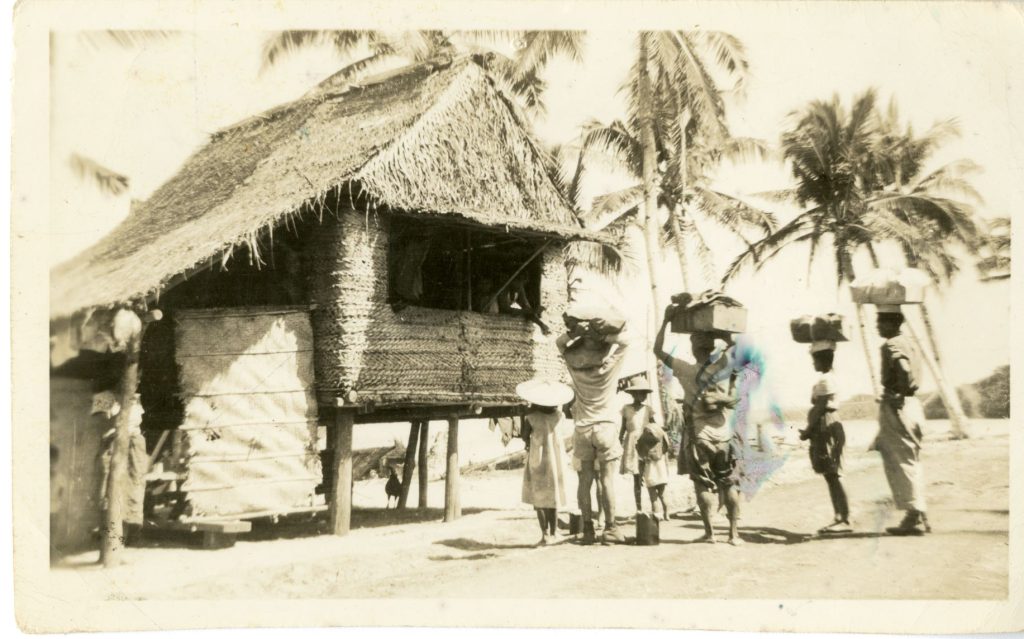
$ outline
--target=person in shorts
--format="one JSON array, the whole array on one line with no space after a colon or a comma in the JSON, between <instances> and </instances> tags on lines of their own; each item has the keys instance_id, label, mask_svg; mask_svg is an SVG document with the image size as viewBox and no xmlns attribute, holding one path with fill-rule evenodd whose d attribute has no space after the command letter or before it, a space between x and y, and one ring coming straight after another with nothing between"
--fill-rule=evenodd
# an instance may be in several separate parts
<instances>
[{"instance_id":1,"label":"person in shorts","mask_svg":"<svg viewBox=\"0 0 1024 639\"><path fill-rule=\"evenodd\" d=\"M556 342L568 369L576 394L572 409L574 423L573 454L579 462L579 480L577 498L584 525L582 544L593 544L596 538L592 518L591 489L595 479L595 465L597 478L601 485L601 505L605 518L605 527L602 539L603 543L622 543L626 539L615 523L614 475L623 450L619 441L620 415L616 401L617 389L624 352L629 340L625 333L602 334L591 326L578 326L574 332L561 335ZM577 310L577 317L588 314Z\"/></svg>"}]
</instances>

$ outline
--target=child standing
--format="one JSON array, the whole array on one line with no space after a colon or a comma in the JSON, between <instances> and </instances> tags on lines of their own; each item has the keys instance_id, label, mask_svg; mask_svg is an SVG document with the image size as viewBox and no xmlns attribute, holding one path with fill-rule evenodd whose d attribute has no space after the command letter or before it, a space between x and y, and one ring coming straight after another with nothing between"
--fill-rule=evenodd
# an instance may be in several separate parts
<instances>
[{"instance_id":1,"label":"child standing","mask_svg":"<svg viewBox=\"0 0 1024 639\"><path fill-rule=\"evenodd\" d=\"M620 474L629 474L633 476L634 492L637 512L642 512L642 499L641 495L642 475L641 461L637 449L638 440L646 425L653 422L653 412L646 402L651 390L644 382L634 381L625 390L632 398L632 403L623 407L622 412L622 422L619 437L623 450L620 466Z\"/></svg>"},{"instance_id":2,"label":"child standing","mask_svg":"<svg viewBox=\"0 0 1024 639\"><path fill-rule=\"evenodd\" d=\"M566 503L564 480L566 459L561 436L557 430L562 421L561 407L573 399L573 390L563 383L541 380L531 380L517 385L516 393L530 404L524 419L529 428L529 438L527 442L527 458L524 470L522 500L535 508L542 535L538 545L546 545L555 541L557 530L557 510Z\"/></svg>"},{"instance_id":3,"label":"child standing","mask_svg":"<svg viewBox=\"0 0 1024 639\"><path fill-rule=\"evenodd\" d=\"M840 476L845 435L842 425L835 418L836 405L834 379L832 372L836 342L816 340L810 348L815 370L822 375L813 387L807 429L800 431L801 440L810 440L809 454L812 467L815 472L824 476L828 487L834 511L834 521L821 529L818 533L830 533L851 532L847 497Z\"/></svg>"},{"instance_id":4,"label":"child standing","mask_svg":"<svg viewBox=\"0 0 1024 639\"><path fill-rule=\"evenodd\" d=\"M646 425L641 435L638 439L637 448L641 461L643 481L647 487L652 506L652 511L656 516L658 503L660 501L663 521L668 521L669 517L664 495L668 480L667 452L671 444L667 432L656 423L652 422Z\"/></svg>"}]
</instances>

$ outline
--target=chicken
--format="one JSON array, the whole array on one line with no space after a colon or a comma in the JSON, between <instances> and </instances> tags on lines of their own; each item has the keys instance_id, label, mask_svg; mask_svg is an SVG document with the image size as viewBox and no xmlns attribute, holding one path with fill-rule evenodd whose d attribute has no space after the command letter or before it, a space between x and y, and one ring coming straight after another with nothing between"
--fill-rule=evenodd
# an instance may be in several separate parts
<instances>
[{"instance_id":1,"label":"chicken","mask_svg":"<svg viewBox=\"0 0 1024 639\"><path fill-rule=\"evenodd\" d=\"M389 467L389 478L385 486L385 491L387 495L387 508L390 508L392 498L394 498L397 506L402 490L402 481L398 478L395 470L393 467Z\"/></svg>"}]
</instances>

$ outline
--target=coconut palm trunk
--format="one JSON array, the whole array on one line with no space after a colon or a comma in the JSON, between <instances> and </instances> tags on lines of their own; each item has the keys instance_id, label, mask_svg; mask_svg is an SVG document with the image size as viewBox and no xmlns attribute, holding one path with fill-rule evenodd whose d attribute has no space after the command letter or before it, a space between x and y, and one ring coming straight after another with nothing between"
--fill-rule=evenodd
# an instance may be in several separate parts
<instances>
[{"instance_id":1,"label":"coconut palm trunk","mask_svg":"<svg viewBox=\"0 0 1024 639\"><path fill-rule=\"evenodd\" d=\"M875 364L868 335L866 312L863 305L857 303L856 308L856 312L858 327L871 381L873 391L876 398L881 396L882 392L878 371Z\"/></svg>"},{"instance_id":2,"label":"coconut palm trunk","mask_svg":"<svg viewBox=\"0 0 1024 639\"><path fill-rule=\"evenodd\" d=\"M654 396L662 400L655 403L654 409L659 422L664 413L662 403L664 399L661 395L657 364L653 357L652 325L657 320L660 301L658 291L658 259L657 186L655 181L656 153L652 108L652 91L648 67L648 58L647 33L641 33L639 37L638 77L639 81L639 102L641 118L642 172L644 202L640 217L643 230L647 269L651 292L651 305L648 318L646 351L648 355L648 377Z\"/></svg>"},{"instance_id":3,"label":"coconut palm trunk","mask_svg":"<svg viewBox=\"0 0 1024 639\"><path fill-rule=\"evenodd\" d=\"M684 237L681 230L680 219L685 213L685 194L687 186L687 149L686 130L690 117L689 108L682 110L679 119L680 142L679 147L679 188L680 192L677 210L670 213L670 228L676 248L684 291L690 289Z\"/></svg>"},{"instance_id":4,"label":"coconut palm trunk","mask_svg":"<svg viewBox=\"0 0 1024 639\"><path fill-rule=\"evenodd\" d=\"M958 394L949 382L943 371L941 356L934 326L930 318L930 313L926 302L920 305L920 312L931 349L931 353L934 360L934 364L925 352L924 357L935 380L941 400L946 408L949 417L953 437L957 439L966 439L968 436L966 431L968 420ZM915 335L915 341L921 342Z\"/></svg>"}]
</instances>

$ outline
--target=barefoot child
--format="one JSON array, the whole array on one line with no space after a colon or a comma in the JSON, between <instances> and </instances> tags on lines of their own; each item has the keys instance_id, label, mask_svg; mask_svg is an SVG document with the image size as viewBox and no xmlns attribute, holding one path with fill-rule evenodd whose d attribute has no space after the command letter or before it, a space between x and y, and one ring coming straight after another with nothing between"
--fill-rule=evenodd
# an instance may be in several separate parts
<instances>
[{"instance_id":1,"label":"barefoot child","mask_svg":"<svg viewBox=\"0 0 1024 639\"><path fill-rule=\"evenodd\" d=\"M527 443L527 458L524 470L522 500L535 508L542 535L537 545L546 545L553 542L557 533L557 510L566 503L564 480L566 458L562 443L562 436L556 432L562 420L561 406L572 400L574 391L562 383L540 380L531 380L517 385L516 393L530 404L524 419L529 426L530 434Z\"/></svg>"},{"instance_id":2,"label":"barefoot child","mask_svg":"<svg viewBox=\"0 0 1024 639\"><path fill-rule=\"evenodd\" d=\"M660 500L663 521L668 521L669 517L664 495L668 480L667 450L672 446L667 434L657 423L650 423L645 426L642 434L638 439L637 447L643 471L643 482L647 487L652 506L652 513L657 514L657 505Z\"/></svg>"},{"instance_id":3,"label":"barefoot child","mask_svg":"<svg viewBox=\"0 0 1024 639\"><path fill-rule=\"evenodd\" d=\"M619 436L619 440L623 449L619 472L624 475L629 473L633 478L634 494L637 512L642 512L642 499L641 495L642 477L642 463L637 450L637 444L641 434L647 424L653 423L654 417L650 406L646 402L651 390L644 382L634 382L624 390L632 397L632 403L623 407L622 412L622 423Z\"/></svg>"},{"instance_id":4,"label":"barefoot child","mask_svg":"<svg viewBox=\"0 0 1024 639\"><path fill-rule=\"evenodd\" d=\"M815 370L822 375L813 388L811 400L812 406L808 414L808 427L800 432L801 440L810 440L809 454L812 467L815 472L824 476L829 489L834 511L834 521L818 531L822 534L850 531L848 502L840 477L843 449L845 438L843 427L835 418L836 407L834 382L832 372L836 342L826 341L815 341L810 348Z\"/></svg>"}]
</instances>

